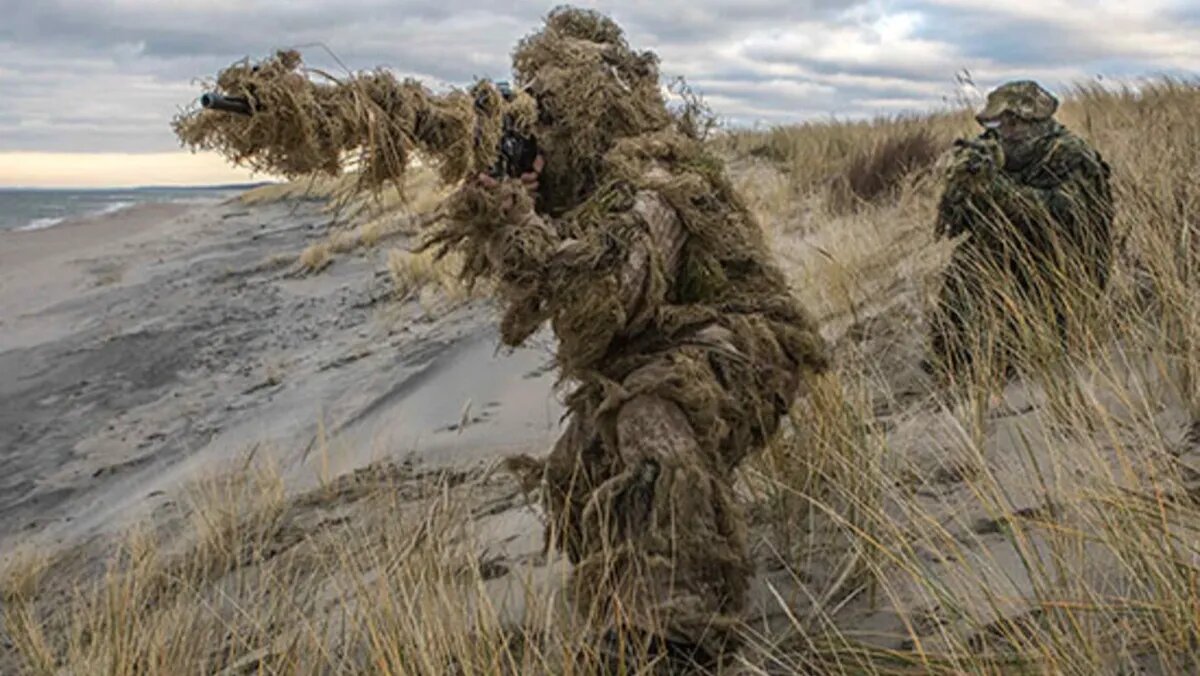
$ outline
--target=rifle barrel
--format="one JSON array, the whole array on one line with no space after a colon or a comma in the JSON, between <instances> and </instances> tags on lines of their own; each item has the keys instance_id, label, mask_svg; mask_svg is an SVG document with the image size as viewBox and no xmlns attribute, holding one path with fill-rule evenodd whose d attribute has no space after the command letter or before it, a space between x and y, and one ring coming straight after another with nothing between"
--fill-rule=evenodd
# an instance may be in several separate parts
<instances>
[{"instance_id":1,"label":"rifle barrel","mask_svg":"<svg viewBox=\"0 0 1200 676\"><path fill-rule=\"evenodd\" d=\"M253 114L253 109L248 100L243 97L229 97L213 92L202 94L200 101L201 106L206 109L219 111L249 116Z\"/></svg>"}]
</instances>

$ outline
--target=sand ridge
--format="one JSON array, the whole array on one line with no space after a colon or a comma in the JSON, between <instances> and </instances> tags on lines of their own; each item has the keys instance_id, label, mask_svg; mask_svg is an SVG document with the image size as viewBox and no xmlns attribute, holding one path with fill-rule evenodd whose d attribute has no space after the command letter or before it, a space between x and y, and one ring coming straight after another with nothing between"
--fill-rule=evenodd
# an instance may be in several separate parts
<instances>
[{"instance_id":1,"label":"sand ridge","mask_svg":"<svg viewBox=\"0 0 1200 676\"><path fill-rule=\"evenodd\" d=\"M557 427L558 406L545 365L549 353L533 348L498 355L487 308L477 303L442 314L392 305L380 252L346 258L320 276L304 277L291 265L300 249L325 235L331 219L316 204L290 203L248 209L235 202L214 207L146 206L87 222L26 233L0 233L0 543L20 535L61 543L118 529L170 498L173 491L226 459L251 449L277 454L299 489L312 482L317 470L341 475L376 461L413 457L440 463L490 458L503 451L549 443Z\"/></svg>"}]
</instances>

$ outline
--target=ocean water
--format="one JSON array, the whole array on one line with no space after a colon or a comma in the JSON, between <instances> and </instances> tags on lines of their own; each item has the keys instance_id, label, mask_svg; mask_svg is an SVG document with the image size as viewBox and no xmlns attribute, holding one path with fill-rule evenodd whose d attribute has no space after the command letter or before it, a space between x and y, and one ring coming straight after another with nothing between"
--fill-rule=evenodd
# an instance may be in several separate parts
<instances>
[{"instance_id":1,"label":"ocean water","mask_svg":"<svg viewBox=\"0 0 1200 676\"><path fill-rule=\"evenodd\" d=\"M0 188L0 230L28 231L52 227L73 219L107 214L140 204L169 202L176 203L215 203L235 196L253 186L217 186L213 187L175 188L93 189L85 190L53 189L18 189Z\"/></svg>"}]
</instances>

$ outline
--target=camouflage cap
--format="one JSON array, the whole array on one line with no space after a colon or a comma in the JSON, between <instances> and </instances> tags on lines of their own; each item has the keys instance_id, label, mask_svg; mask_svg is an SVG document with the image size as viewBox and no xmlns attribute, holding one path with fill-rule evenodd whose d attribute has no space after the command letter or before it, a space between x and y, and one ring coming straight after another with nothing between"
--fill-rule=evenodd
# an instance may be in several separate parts
<instances>
[{"instance_id":1,"label":"camouflage cap","mask_svg":"<svg viewBox=\"0 0 1200 676\"><path fill-rule=\"evenodd\" d=\"M998 119L1003 113L1010 113L1022 119L1033 121L1050 119L1058 108L1058 100L1034 81L1025 80L1005 83L991 92L988 96L986 104L976 117L977 122L984 122Z\"/></svg>"}]
</instances>

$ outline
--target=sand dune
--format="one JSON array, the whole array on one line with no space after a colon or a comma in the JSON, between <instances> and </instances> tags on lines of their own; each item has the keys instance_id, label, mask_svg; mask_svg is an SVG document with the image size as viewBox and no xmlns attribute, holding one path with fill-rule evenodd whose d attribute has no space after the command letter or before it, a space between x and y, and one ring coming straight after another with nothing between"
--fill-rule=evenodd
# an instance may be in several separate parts
<instances>
[{"instance_id":1,"label":"sand dune","mask_svg":"<svg viewBox=\"0 0 1200 676\"><path fill-rule=\"evenodd\" d=\"M107 218L30 233L0 233L0 545L32 535L60 543L125 527L203 472L252 449L277 456L298 490L314 482L319 472L342 474L382 460L461 464L544 443L555 433L559 411L544 364L550 354L533 348L498 355L487 308L477 303L440 314L389 305L389 284L372 273L384 266L378 253L346 259L318 277L299 275L290 262L307 244L322 237L330 219L312 204L286 204L246 209L235 203L215 208L145 206ZM319 427L324 448L316 452Z\"/></svg>"}]
</instances>

